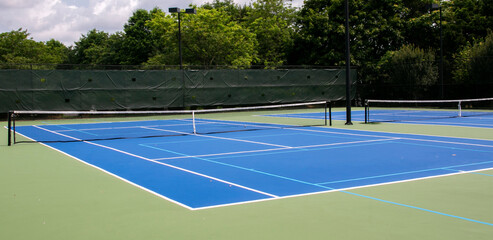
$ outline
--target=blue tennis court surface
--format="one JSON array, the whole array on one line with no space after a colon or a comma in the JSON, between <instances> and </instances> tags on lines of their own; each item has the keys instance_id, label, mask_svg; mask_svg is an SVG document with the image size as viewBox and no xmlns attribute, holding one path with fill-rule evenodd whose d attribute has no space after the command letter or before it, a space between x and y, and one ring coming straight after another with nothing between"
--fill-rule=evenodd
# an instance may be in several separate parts
<instances>
[{"instance_id":1,"label":"blue tennis court surface","mask_svg":"<svg viewBox=\"0 0 493 240\"><path fill-rule=\"evenodd\" d=\"M331 191L415 179L493 168L493 141L484 140L373 132L315 127L301 127L199 135L187 134L179 136L104 140L99 141L51 142L43 143L49 146L150 192L190 209L198 209ZM17 132L33 140L43 139L70 140L95 136L110 136L114 133L135 129L146 131L173 131L174 126L186 124L186 120L162 120L154 121L58 125L17 126ZM231 122L215 120L226 124Z\"/></svg>"}]
</instances>

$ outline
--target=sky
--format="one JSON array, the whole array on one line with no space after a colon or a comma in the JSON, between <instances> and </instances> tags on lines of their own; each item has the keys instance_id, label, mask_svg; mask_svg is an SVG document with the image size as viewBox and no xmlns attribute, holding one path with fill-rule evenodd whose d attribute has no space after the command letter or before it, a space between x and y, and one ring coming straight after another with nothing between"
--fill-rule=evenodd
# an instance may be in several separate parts
<instances>
[{"instance_id":1,"label":"sky","mask_svg":"<svg viewBox=\"0 0 493 240\"><path fill-rule=\"evenodd\" d=\"M124 25L132 15L135 10L140 9L152 10L155 6L167 11L169 7L175 7L186 8L191 4L200 6L204 3L214 1L212 0L0 0L0 33L20 29L27 30L31 37L36 41L46 41L53 39L63 42L67 46L71 46L90 30L95 29L111 33L118 31L122 31ZM292 5L299 8L303 3L303 0L293 0ZM251 2L253 0L234 0L234 2L243 5Z\"/></svg>"}]
</instances>

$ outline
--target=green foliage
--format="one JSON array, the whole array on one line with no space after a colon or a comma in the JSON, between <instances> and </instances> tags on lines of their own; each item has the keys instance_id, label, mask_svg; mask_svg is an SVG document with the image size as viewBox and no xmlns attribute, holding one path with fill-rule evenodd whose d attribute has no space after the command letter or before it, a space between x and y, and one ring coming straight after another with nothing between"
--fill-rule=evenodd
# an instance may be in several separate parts
<instances>
[{"instance_id":1,"label":"green foliage","mask_svg":"<svg viewBox=\"0 0 493 240\"><path fill-rule=\"evenodd\" d=\"M258 58L257 64L268 66L272 65L277 66L282 65L287 62L286 54L287 50L291 48L293 44L294 29L290 27L295 23L295 11L287 1L281 0L258 0L252 4L254 11L249 12L248 16L246 16L244 25L253 33L256 34Z\"/></svg>"},{"instance_id":2,"label":"green foliage","mask_svg":"<svg viewBox=\"0 0 493 240\"><path fill-rule=\"evenodd\" d=\"M470 84L475 83L489 83L493 82L493 72L492 68L493 64L493 33L491 31L483 41L478 41L473 44L467 44L455 57L456 68L454 71L454 79L456 83L466 83Z\"/></svg>"},{"instance_id":3,"label":"green foliage","mask_svg":"<svg viewBox=\"0 0 493 240\"><path fill-rule=\"evenodd\" d=\"M109 34L103 31L99 31L95 29L89 31L87 35L82 35L78 42L75 42L74 53L75 57L74 61L78 64L110 64L108 57L108 44Z\"/></svg>"},{"instance_id":4,"label":"green foliage","mask_svg":"<svg viewBox=\"0 0 493 240\"><path fill-rule=\"evenodd\" d=\"M73 52L73 58L72 63L81 64L124 65L139 65L147 61L151 55L155 52L156 44L156 35L152 33L147 24L151 19L154 13L162 11L156 8L149 12L142 9L137 10L124 26L124 32L117 32L113 34L109 34L105 32L94 29L88 32L87 35L83 35L75 45Z\"/></svg>"},{"instance_id":5,"label":"green foliage","mask_svg":"<svg viewBox=\"0 0 493 240\"><path fill-rule=\"evenodd\" d=\"M298 23L299 33L296 40L296 47L290 59L297 64L310 64L339 65L344 64L345 58L345 15L344 0L307 0L300 12ZM365 61L378 59L390 50L394 50L403 44L404 39L401 31L406 20L402 16L407 10L401 0L389 0L385 1L373 0L355 0L350 2L350 18L351 50L355 63Z\"/></svg>"},{"instance_id":6,"label":"green foliage","mask_svg":"<svg viewBox=\"0 0 493 240\"><path fill-rule=\"evenodd\" d=\"M151 34L151 29L148 27L147 22L151 21L154 12L159 12L162 10L156 8L149 12L145 10L141 9L137 10L124 26L124 30L125 34L122 40L122 52L125 53L122 57L122 61L121 64L134 65L139 65L147 61L150 56L151 56L155 49L155 35Z\"/></svg>"},{"instance_id":7,"label":"green foliage","mask_svg":"<svg viewBox=\"0 0 493 240\"><path fill-rule=\"evenodd\" d=\"M404 42L407 44L412 44L415 46L423 48L431 48L438 49L439 45L439 11L437 10L430 11L429 7L430 1L428 0L403 0L406 11L403 16L406 20L401 31L404 38ZM445 29L447 24L445 11L447 8L443 7L443 19L442 24Z\"/></svg>"},{"instance_id":8,"label":"green foliage","mask_svg":"<svg viewBox=\"0 0 493 240\"><path fill-rule=\"evenodd\" d=\"M467 44L469 42L473 42L486 36L489 32L493 30L493 1L489 0L454 0L449 2L444 2L446 7L445 9L448 14L448 18L451 22L446 30L448 44L450 49L456 50Z\"/></svg>"},{"instance_id":9,"label":"green foliage","mask_svg":"<svg viewBox=\"0 0 493 240\"><path fill-rule=\"evenodd\" d=\"M239 22L239 23L244 22L247 15L248 14L253 10L251 6L252 5L245 5L241 6L237 4L235 4L233 0L215 0L211 3L206 3L201 6L201 8L209 10L214 9L221 9L227 13L230 17L232 21Z\"/></svg>"},{"instance_id":10,"label":"green foliage","mask_svg":"<svg viewBox=\"0 0 493 240\"><path fill-rule=\"evenodd\" d=\"M222 65L250 65L254 60L256 56L255 45L256 47L255 36L236 22L232 21L225 11L221 9L209 9L197 8L197 15L185 14L181 14L181 26L183 57L184 65L201 65L205 66ZM162 13L155 13L154 18L147 24L153 32L160 36L161 47L161 51L154 56L150 58L147 64L156 64L179 65L178 50L178 37L177 14L166 15Z\"/></svg>"},{"instance_id":11,"label":"green foliage","mask_svg":"<svg viewBox=\"0 0 493 240\"><path fill-rule=\"evenodd\" d=\"M48 54L44 54L45 60L41 62L48 63L67 63L69 54L70 54L70 49L65 46L64 44L59 41L52 39L45 43L46 49L46 53Z\"/></svg>"},{"instance_id":12,"label":"green foliage","mask_svg":"<svg viewBox=\"0 0 493 240\"><path fill-rule=\"evenodd\" d=\"M396 51L390 51L384 56L383 56L378 65L378 69L381 73L380 77L383 78L384 83L394 86L395 94L401 98L409 99L418 99L423 96L418 95L420 91L416 91L418 87L422 90L427 90L426 88L431 86L437 83L438 75L437 67L434 65L435 59L434 54L432 50L424 50L412 45L405 45Z\"/></svg>"},{"instance_id":13,"label":"green foliage","mask_svg":"<svg viewBox=\"0 0 493 240\"><path fill-rule=\"evenodd\" d=\"M296 26L298 33L295 38L295 43L288 60L292 64L305 64L328 65L336 65L341 64L344 57L344 21L342 0L329 1L315 0L307 0L301 10L300 10Z\"/></svg>"},{"instance_id":14,"label":"green foliage","mask_svg":"<svg viewBox=\"0 0 493 240\"><path fill-rule=\"evenodd\" d=\"M7 64L15 64L38 63L56 64L63 63L68 59L68 48L64 46L61 42L55 40L51 40L45 43L41 42L37 42L29 38L29 33L25 30L20 29L13 31L4 33L0 33L0 63Z\"/></svg>"},{"instance_id":15,"label":"green foliage","mask_svg":"<svg viewBox=\"0 0 493 240\"><path fill-rule=\"evenodd\" d=\"M345 23L344 0L306 0L301 8L292 8L290 0L255 0L248 4L240 5L231 0L214 0L197 8L197 15L182 14L182 41L184 65L264 65L269 68L284 65L345 65ZM459 0L441 1L419 0L350 0L350 24L352 65L358 65L358 78L360 83L367 84L381 81L381 64L389 60L391 55L404 50L413 45L415 49L428 49L437 56L440 49L440 37L439 30L440 10L431 11L426 7L431 1L442 5L442 23L445 63L454 56L456 67L445 67L445 79L454 79L455 83L469 82L473 79L489 79L492 74L472 76L482 71L472 70L472 59L484 59L473 63L479 66L490 63L486 61L491 53L478 51L481 38L487 46L486 34L493 31L493 2L489 0ZM122 31L111 34L94 29L84 35L69 49L56 40L37 42L30 38L28 32L21 29L0 34L0 63L54 63L128 65L179 65L177 14L168 14L157 8L149 11L142 9L136 10L124 25ZM420 83L429 85L432 79L420 78Z\"/></svg>"}]
</instances>

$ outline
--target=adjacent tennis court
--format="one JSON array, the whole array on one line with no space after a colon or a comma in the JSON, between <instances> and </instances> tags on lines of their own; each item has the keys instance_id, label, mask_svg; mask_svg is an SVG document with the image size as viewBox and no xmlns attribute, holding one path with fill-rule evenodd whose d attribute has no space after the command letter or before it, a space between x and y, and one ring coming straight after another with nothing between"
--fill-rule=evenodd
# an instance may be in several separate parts
<instances>
[{"instance_id":1,"label":"adjacent tennis court","mask_svg":"<svg viewBox=\"0 0 493 240\"><path fill-rule=\"evenodd\" d=\"M457 111L433 110L428 110L424 109L420 110L412 109L380 109L376 110L371 110L369 122L373 123L390 122L404 124L440 125L466 127L489 128L493 128L493 111L486 111L478 112L470 111L464 113L474 114L472 115L461 117L456 117L453 115L457 115ZM276 117L283 117L309 119L323 119L323 113L302 113L300 114L288 114L276 115ZM358 110L356 111L352 111L352 117L354 121L365 122L365 110ZM332 113L332 119L337 120L344 121L346 117L346 111L337 111Z\"/></svg>"},{"instance_id":2,"label":"adjacent tennis court","mask_svg":"<svg viewBox=\"0 0 493 240\"><path fill-rule=\"evenodd\" d=\"M360 112L355 113L359 121L364 121L367 123L392 122L415 124L440 125L470 127L489 128L493 128L493 111L492 106L493 98L483 98L479 99L442 100L366 100L364 113Z\"/></svg>"}]
</instances>

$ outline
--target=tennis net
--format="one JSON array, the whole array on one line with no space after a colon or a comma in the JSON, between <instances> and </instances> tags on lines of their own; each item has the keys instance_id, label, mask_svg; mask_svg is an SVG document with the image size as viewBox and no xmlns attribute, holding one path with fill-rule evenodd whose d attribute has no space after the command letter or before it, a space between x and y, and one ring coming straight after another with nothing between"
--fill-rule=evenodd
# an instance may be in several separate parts
<instances>
[{"instance_id":1,"label":"tennis net","mask_svg":"<svg viewBox=\"0 0 493 240\"><path fill-rule=\"evenodd\" d=\"M316 102L261 106L198 110L135 111L10 111L8 115L8 145L24 142L71 142L142 138L176 136L199 134L209 134L269 129L327 125L327 111L330 118L330 103L322 101ZM317 118L302 118L292 117L293 114L317 114ZM18 135L24 136L19 139Z\"/></svg>"},{"instance_id":2,"label":"tennis net","mask_svg":"<svg viewBox=\"0 0 493 240\"><path fill-rule=\"evenodd\" d=\"M365 123L386 122L419 121L435 119L450 118L467 117L489 115L493 115L493 98L481 98L477 99L440 100L381 100L367 99L365 105Z\"/></svg>"}]
</instances>

